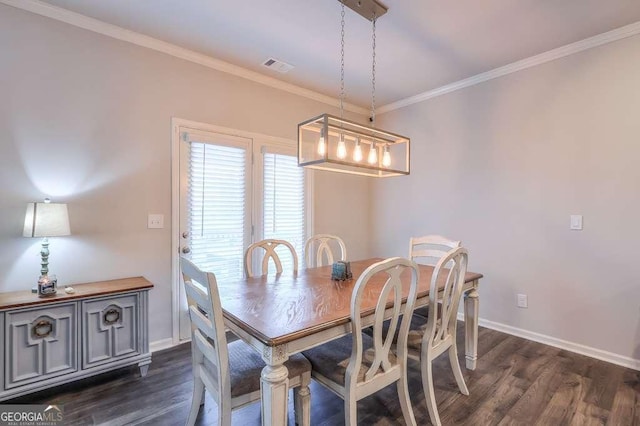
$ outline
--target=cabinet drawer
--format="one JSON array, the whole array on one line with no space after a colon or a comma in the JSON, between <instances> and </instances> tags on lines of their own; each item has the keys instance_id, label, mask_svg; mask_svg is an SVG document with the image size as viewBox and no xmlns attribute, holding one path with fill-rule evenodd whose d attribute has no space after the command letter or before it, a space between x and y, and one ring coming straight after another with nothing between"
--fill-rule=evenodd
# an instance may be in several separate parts
<instances>
[{"instance_id":1,"label":"cabinet drawer","mask_svg":"<svg viewBox=\"0 0 640 426\"><path fill-rule=\"evenodd\" d=\"M86 301L82 301L82 363L84 369L111 362L117 359L133 356L140 353L139 332L139 293L125 295Z\"/></svg>"},{"instance_id":2,"label":"cabinet drawer","mask_svg":"<svg viewBox=\"0 0 640 426\"><path fill-rule=\"evenodd\" d=\"M4 359L5 381L5 388L7 389L77 371L78 367L77 340L77 303L72 303L36 308L7 311L5 315L5 355Z\"/></svg>"}]
</instances>

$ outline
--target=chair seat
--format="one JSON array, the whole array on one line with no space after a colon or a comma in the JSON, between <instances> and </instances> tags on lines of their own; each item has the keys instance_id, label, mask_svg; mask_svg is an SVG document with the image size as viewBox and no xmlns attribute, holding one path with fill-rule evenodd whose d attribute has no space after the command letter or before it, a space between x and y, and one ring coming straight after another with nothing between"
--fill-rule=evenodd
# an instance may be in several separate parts
<instances>
[{"instance_id":1,"label":"chair seat","mask_svg":"<svg viewBox=\"0 0 640 426\"><path fill-rule=\"evenodd\" d=\"M421 307L414 309L414 315L418 315L424 317L424 318L428 318L429 314L429 306L425 306Z\"/></svg>"},{"instance_id":2,"label":"chair seat","mask_svg":"<svg viewBox=\"0 0 640 426\"><path fill-rule=\"evenodd\" d=\"M427 318L423 317L419 315L415 315L415 311L411 319L407 341L407 347L411 350L421 350L422 343L422 339L426 330L427 322ZM383 324L383 332L386 336L390 324L388 319ZM373 332L371 328L368 328L363 331L369 335ZM397 333L394 337L394 344L397 343Z\"/></svg>"},{"instance_id":3,"label":"chair seat","mask_svg":"<svg viewBox=\"0 0 640 426\"><path fill-rule=\"evenodd\" d=\"M261 371L266 365L260 356L258 352L243 341L238 340L228 344L230 370L231 396L236 397L254 392L260 390L260 385ZM311 371L311 365L307 359L301 354L294 354L283 364L287 367L290 379ZM217 380L215 370L209 361L205 358L205 365L212 373Z\"/></svg>"},{"instance_id":4,"label":"chair seat","mask_svg":"<svg viewBox=\"0 0 640 426\"><path fill-rule=\"evenodd\" d=\"M308 359L311 364L313 371L344 387L346 371L351 355L353 342L352 335L348 335L303 352L304 356ZM357 378L359 382L363 381L365 374L371 366L375 354L373 338L366 334L362 334L363 342L363 354L362 363ZM390 363L396 364L396 358L394 354L390 353Z\"/></svg>"}]
</instances>

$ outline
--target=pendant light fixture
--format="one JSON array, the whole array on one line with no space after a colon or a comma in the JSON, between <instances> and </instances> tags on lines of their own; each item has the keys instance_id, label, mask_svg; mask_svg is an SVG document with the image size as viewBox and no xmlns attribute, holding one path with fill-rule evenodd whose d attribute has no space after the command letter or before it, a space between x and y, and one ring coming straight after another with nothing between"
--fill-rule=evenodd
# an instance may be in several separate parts
<instances>
[{"instance_id":1,"label":"pendant light fixture","mask_svg":"<svg viewBox=\"0 0 640 426\"><path fill-rule=\"evenodd\" d=\"M410 155L410 138L375 128L376 22L378 17L387 12L387 7L375 0L338 0L341 4L341 56L340 117L324 114L306 121L298 125L298 165L315 169L378 177L409 175ZM344 119L344 27L345 5L372 22L372 77L371 126L366 126ZM365 162L363 152L368 153Z\"/></svg>"}]
</instances>

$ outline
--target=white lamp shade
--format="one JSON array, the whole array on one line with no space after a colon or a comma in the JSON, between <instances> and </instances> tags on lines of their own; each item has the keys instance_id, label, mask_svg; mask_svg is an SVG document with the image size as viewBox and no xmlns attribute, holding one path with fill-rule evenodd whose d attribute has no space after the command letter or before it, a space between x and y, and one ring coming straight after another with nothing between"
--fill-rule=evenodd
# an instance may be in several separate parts
<instances>
[{"instance_id":1,"label":"white lamp shade","mask_svg":"<svg viewBox=\"0 0 640 426\"><path fill-rule=\"evenodd\" d=\"M28 203L25 218L23 237L49 237L70 235L70 229L67 204L57 203Z\"/></svg>"}]
</instances>

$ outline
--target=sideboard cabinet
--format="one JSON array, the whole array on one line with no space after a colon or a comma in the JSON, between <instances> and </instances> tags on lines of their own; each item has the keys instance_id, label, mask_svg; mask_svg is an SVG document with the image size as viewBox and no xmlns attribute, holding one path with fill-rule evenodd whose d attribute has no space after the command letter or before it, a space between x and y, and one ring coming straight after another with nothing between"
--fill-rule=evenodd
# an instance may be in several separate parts
<instances>
[{"instance_id":1,"label":"sideboard cabinet","mask_svg":"<svg viewBox=\"0 0 640 426\"><path fill-rule=\"evenodd\" d=\"M0 339L2 346L0 353L0 401L12 398L129 365L138 365L142 376L146 375L151 359L148 335L148 292L154 286L142 276L101 282L73 285L74 292L69 294L60 288L55 296L41 298L29 291L0 293Z\"/></svg>"}]
</instances>

